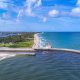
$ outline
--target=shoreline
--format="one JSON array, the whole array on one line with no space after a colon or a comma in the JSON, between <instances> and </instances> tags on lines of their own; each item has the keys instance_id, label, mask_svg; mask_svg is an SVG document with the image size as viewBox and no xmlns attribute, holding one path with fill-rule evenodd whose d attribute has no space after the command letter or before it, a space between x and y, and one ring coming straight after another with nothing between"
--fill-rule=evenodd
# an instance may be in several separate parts
<instances>
[{"instance_id":1,"label":"shoreline","mask_svg":"<svg viewBox=\"0 0 80 80\"><path fill-rule=\"evenodd\" d=\"M62 51L67 52L76 53L80 54L80 50L71 49L59 48L54 48L46 47L48 48L45 47L41 48L40 45L40 39L38 35L39 35L39 33L35 33L37 34L34 34L34 38L33 43L34 41L32 48L14 48L4 47L0 47L0 61L5 59L8 58L14 57L18 55L26 55L33 56L37 54L36 52L40 52L39 51L47 53L53 51L53 52L56 51ZM51 45L51 44L50 43L50 45Z\"/></svg>"},{"instance_id":2,"label":"shoreline","mask_svg":"<svg viewBox=\"0 0 80 80\"><path fill-rule=\"evenodd\" d=\"M80 52L80 50L73 49L63 48L50 48L46 47L48 48L45 47L41 48L40 45L40 39L38 35L39 35L39 33L35 33L37 34L34 34L33 46L30 48L14 48L4 47L0 47L0 52L3 51L3 52L7 51L11 51L16 52L17 51L18 52L19 51L24 52L28 51L26 52L35 52L35 50L48 50L46 51L50 50L54 51L55 50L66 51L79 52ZM50 45L51 45L51 44L50 43Z\"/></svg>"},{"instance_id":3,"label":"shoreline","mask_svg":"<svg viewBox=\"0 0 80 80\"><path fill-rule=\"evenodd\" d=\"M39 35L39 33L35 33L37 34L34 34L33 46L30 48L14 48L4 47L0 47L0 52L3 51L3 52L8 51L12 51L16 52L17 51L18 52L19 51L23 52L21 51L26 52L26 51L29 52L30 51L35 52L35 50L48 50L46 51L50 50L54 50L53 51L55 50L59 50L64 51L62 50L69 51L73 51L74 53L74 51L78 52L76 51L80 52L80 50L73 49L63 48L47 48L45 47L41 48L40 45L40 39L38 35ZM50 43L50 45L51 45L51 44Z\"/></svg>"},{"instance_id":4,"label":"shoreline","mask_svg":"<svg viewBox=\"0 0 80 80\"><path fill-rule=\"evenodd\" d=\"M32 47L32 49L40 48L39 44L40 44L39 36L38 35L39 33L35 34L34 35L34 43Z\"/></svg>"},{"instance_id":5,"label":"shoreline","mask_svg":"<svg viewBox=\"0 0 80 80\"><path fill-rule=\"evenodd\" d=\"M45 43L45 46L42 46L41 44L41 40L39 36L39 33L35 34L34 35L34 43L32 47L33 49L40 48L38 49L42 48L46 48L47 49L52 48L52 45L48 42Z\"/></svg>"}]
</instances>

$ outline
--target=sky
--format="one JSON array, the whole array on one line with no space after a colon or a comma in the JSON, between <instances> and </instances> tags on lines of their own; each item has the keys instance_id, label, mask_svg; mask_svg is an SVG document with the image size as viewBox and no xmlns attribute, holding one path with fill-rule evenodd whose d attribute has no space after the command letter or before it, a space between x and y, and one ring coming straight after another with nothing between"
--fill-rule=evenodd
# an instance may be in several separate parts
<instances>
[{"instance_id":1,"label":"sky","mask_svg":"<svg viewBox=\"0 0 80 80\"><path fill-rule=\"evenodd\" d=\"M80 32L80 0L0 0L0 31L7 31L26 32L54 32Z\"/></svg>"}]
</instances>

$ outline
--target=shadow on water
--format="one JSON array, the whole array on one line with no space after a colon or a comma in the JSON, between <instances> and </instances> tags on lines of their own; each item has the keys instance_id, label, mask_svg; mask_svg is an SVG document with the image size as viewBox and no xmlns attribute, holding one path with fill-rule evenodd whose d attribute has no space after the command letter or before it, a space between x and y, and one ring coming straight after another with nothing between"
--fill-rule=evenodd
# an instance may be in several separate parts
<instances>
[{"instance_id":1,"label":"shadow on water","mask_svg":"<svg viewBox=\"0 0 80 80\"><path fill-rule=\"evenodd\" d=\"M57 51L53 52L48 52L50 53L42 52L38 52L36 56L18 56L11 58L0 61L0 80L79 80L80 78L80 54L74 54L66 52L64 53L65 52L60 52Z\"/></svg>"}]
</instances>

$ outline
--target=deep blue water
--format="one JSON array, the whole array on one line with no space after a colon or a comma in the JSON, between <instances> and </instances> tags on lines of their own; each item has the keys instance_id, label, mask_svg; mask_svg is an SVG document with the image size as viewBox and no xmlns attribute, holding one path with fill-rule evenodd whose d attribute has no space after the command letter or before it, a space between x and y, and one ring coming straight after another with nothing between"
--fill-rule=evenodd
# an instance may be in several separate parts
<instances>
[{"instance_id":1,"label":"deep blue water","mask_svg":"<svg viewBox=\"0 0 80 80\"><path fill-rule=\"evenodd\" d=\"M5 59L0 61L0 80L80 80L80 54L67 52L57 51L53 51L55 52L47 52L49 53L43 52L38 52L36 56L16 56L12 58ZM41 34L40 35L40 36L42 40L42 42L50 41L49 42L54 46L52 47L69 48L76 49L80 49L80 33L43 33Z\"/></svg>"},{"instance_id":2,"label":"deep blue water","mask_svg":"<svg viewBox=\"0 0 80 80\"><path fill-rule=\"evenodd\" d=\"M63 48L76 49L80 50L80 33L78 32L43 32L45 33L41 33L40 36L41 37L43 42L46 43L44 42L48 42L53 46L51 47L59 48Z\"/></svg>"}]
</instances>

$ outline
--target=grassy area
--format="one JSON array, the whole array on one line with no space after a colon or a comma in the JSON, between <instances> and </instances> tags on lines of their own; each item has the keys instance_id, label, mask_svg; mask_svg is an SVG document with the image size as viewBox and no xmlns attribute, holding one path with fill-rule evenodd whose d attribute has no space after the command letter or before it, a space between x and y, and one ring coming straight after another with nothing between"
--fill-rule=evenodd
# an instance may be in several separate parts
<instances>
[{"instance_id":1,"label":"grassy area","mask_svg":"<svg viewBox=\"0 0 80 80\"><path fill-rule=\"evenodd\" d=\"M0 47L5 47L18 48L28 48L33 47L31 46L35 43L33 43L34 35L36 33L25 32L23 33L14 33L18 35L13 36L15 35L12 36L2 37L0 37ZM12 34L10 33L6 33L8 32L4 33L2 34Z\"/></svg>"},{"instance_id":2,"label":"grassy area","mask_svg":"<svg viewBox=\"0 0 80 80\"><path fill-rule=\"evenodd\" d=\"M19 42L12 44L4 43L6 44L0 44L0 47L4 47L17 48L28 48L32 47L33 43L33 40L29 40L24 42Z\"/></svg>"},{"instance_id":3,"label":"grassy area","mask_svg":"<svg viewBox=\"0 0 80 80\"><path fill-rule=\"evenodd\" d=\"M0 42L0 47L8 47L12 44L5 43L7 44L2 44L4 43L1 44Z\"/></svg>"}]
</instances>

